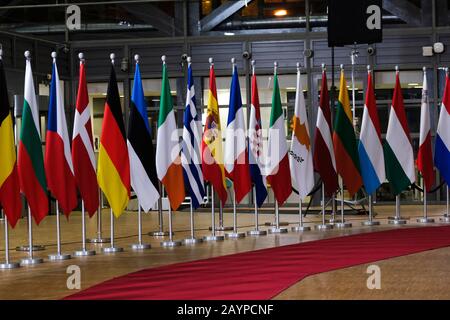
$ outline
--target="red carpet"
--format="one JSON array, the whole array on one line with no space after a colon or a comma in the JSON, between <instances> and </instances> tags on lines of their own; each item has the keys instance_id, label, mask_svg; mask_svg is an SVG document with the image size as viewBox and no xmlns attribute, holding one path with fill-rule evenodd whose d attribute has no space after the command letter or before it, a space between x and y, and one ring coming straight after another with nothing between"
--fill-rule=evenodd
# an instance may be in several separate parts
<instances>
[{"instance_id":1,"label":"red carpet","mask_svg":"<svg viewBox=\"0 0 450 320\"><path fill-rule=\"evenodd\" d=\"M424 227L399 229L340 237L266 249L171 265L147 269L109 280L70 296L65 299L132 299L191 300L216 299L221 300L240 299L269 299L306 277L311 275L334 270L443 247L450 246L450 226L442 227Z\"/></svg>"}]
</instances>

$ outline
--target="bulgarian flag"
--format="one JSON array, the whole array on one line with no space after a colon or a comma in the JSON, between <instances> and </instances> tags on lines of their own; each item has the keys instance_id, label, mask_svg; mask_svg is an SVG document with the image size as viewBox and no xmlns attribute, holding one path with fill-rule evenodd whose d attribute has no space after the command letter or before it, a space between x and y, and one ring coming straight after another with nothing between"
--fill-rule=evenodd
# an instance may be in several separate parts
<instances>
[{"instance_id":1,"label":"bulgarian flag","mask_svg":"<svg viewBox=\"0 0 450 320\"><path fill-rule=\"evenodd\" d=\"M163 56L163 66L162 83L160 101L160 107L158 121L158 128L156 152L156 167L158 178L164 186L168 196L171 207L174 210L178 209L185 197L185 193L183 173L181 162L179 140L175 118L171 93L165 60L165 56Z\"/></svg>"},{"instance_id":2,"label":"bulgarian flag","mask_svg":"<svg viewBox=\"0 0 450 320\"><path fill-rule=\"evenodd\" d=\"M26 197L31 213L38 225L48 213L49 207L48 208L47 187L44 166L42 147L39 125L39 112L36 98L31 65L29 58L29 52L24 53L27 58L26 63L24 93L24 103L22 113L22 125L20 133L20 138L18 154L18 170L21 190Z\"/></svg>"},{"instance_id":3,"label":"bulgarian flag","mask_svg":"<svg viewBox=\"0 0 450 320\"><path fill-rule=\"evenodd\" d=\"M359 190L362 185L362 178L360 172L360 165L357 148L353 123L352 111L350 107L349 98L345 77L343 68L341 69L340 90L336 108L336 112L333 137L334 148L336 160L337 173L341 176L346 187L351 197Z\"/></svg>"},{"instance_id":4,"label":"bulgarian flag","mask_svg":"<svg viewBox=\"0 0 450 320\"><path fill-rule=\"evenodd\" d=\"M426 75L426 71L424 70L422 93L421 113L420 124L420 130L419 147L417 159L417 166L424 180L424 185L427 192L431 189L435 181L435 176L433 160L431 138L430 114L430 110L428 95L428 91Z\"/></svg>"},{"instance_id":5,"label":"bulgarian flag","mask_svg":"<svg viewBox=\"0 0 450 320\"><path fill-rule=\"evenodd\" d=\"M3 208L10 224L13 229L21 215L22 203L21 204L19 181L16 160L16 154L14 142L13 122L11 115L3 63L2 56L0 51L0 155L0 204Z\"/></svg>"},{"instance_id":6,"label":"bulgarian flag","mask_svg":"<svg viewBox=\"0 0 450 320\"><path fill-rule=\"evenodd\" d=\"M396 70L396 81L391 109L389 117L388 127L386 137L386 141L384 145L385 164L386 170L386 176L390 183L394 195L398 195L404 190L408 188L415 180L414 156L410 136L410 132L407 123L400 83L399 72Z\"/></svg>"},{"instance_id":7,"label":"bulgarian flag","mask_svg":"<svg viewBox=\"0 0 450 320\"><path fill-rule=\"evenodd\" d=\"M290 169L289 166L288 150L286 142L286 137L285 122L282 108L277 75L275 70L274 79L274 87L272 99L272 104L268 139L267 180L273 190L276 199L279 205L282 205L287 199L292 192Z\"/></svg>"}]
</instances>

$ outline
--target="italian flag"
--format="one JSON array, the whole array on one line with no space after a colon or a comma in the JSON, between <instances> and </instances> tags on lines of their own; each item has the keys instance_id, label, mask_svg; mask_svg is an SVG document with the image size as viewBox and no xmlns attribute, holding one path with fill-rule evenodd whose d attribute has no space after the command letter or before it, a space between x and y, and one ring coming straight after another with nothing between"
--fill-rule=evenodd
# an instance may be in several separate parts
<instances>
[{"instance_id":1,"label":"italian flag","mask_svg":"<svg viewBox=\"0 0 450 320\"><path fill-rule=\"evenodd\" d=\"M22 114L22 125L20 133L20 138L18 154L18 170L21 190L25 196L32 214L37 224L48 214L48 209L47 187L45 175L44 165L39 123L39 112L37 104L30 60L26 60L24 95L24 102Z\"/></svg>"},{"instance_id":2,"label":"italian flag","mask_svg":"<svg viewBox=\"0 0 450 320\"><path fill-rule=\"evenodd\" d=\"M386 142L384 145L386 176L390 183L394 195L398 195L404 190L408 188L415 180L415 174L413 150L410 138L410 133L407 122L400 85L399 73L397 70L396 75L396 81L391 109L389 117L388 127L386 137Z\"/></svg>"},{"instance_id":3,"label":"italian flag","mask_svg":"<svg viewBox=\"0 0 450 320\"><path fill-rule=\"evenodd\" d=\"M286 142L286 137L285 122L282 108L277 75L275 71L274 78L274 87L272 99L272 106L268 139L267 180L273 190L276 199L279 205L282 205L288 198L292 191L290 170L289 165L288 150Z\"/></svg>"},{"instance_id":4,"label":"italian flag","mask_svg":"<svg viewBox=\"0 0 450 320\"><path fill-rule=\"evenodd\" d=\"M185 198L185 192L183 178L183 174L180 156L179 136L178 136L169 81L168 79L166 63L163 61L163 67L162 84L160 100L160 108L158 122L157 142L156 151L156 167L158 178L163 184L168 195L169 201L172 209L176 210Z\"/></svg>"}]
</instances>

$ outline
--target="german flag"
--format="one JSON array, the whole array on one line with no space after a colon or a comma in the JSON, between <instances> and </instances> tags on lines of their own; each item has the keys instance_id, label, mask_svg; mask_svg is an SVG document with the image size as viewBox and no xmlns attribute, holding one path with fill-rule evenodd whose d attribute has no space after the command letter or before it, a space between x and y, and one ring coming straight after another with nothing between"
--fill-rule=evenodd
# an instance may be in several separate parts
<instances>
[{"instance_id":1,"label":"german flag","mask_svg":"<svg viewBox=\"0 0 450 320\"><path fill-rule=\"evenodd\" d=\"M0 55L0 155L0 203L3 208L11 227L14 227L20 217L22 208L21 203L19 182L16 159L12 119L11 115L3 63Z\"/></svg>"},{"instance_id":2,"label":"german flag","mask_svg":"<svg viewBox=\"0 0 450 320\"><path fill-rule=\"evenodd\" d=\"M128 203L130 194L130 169L124 124L119 94L114 66L112 65L108 87L103 119L98 162L97 178L100 188L104 193L116 217L120 216Z\"/></svg>"}]
</instances>

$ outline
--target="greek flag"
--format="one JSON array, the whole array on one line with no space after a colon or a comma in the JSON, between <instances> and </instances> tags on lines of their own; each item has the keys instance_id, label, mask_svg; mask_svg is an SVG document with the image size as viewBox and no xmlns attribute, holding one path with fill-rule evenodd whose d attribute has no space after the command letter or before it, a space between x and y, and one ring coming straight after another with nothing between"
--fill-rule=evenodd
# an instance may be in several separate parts
<instances>
[{"instance_id":1,"label":"greek flag","mask_svg":"<svg viewBox=\"0 0 450 320\"><path fill-rule=\"evenodd\" d=\"M182 144L181 159L182 163L184 180L191 198L193 207L198 208L203 201L203 198L205 194L203 182L203 176L201 166L201 156L200 152L201 134L201 120L197 112L194 85L191 65L189 62L188 69L188 79L186 101L186 107L184 113L183 135Z\"/></svg>"}]
</instances>

